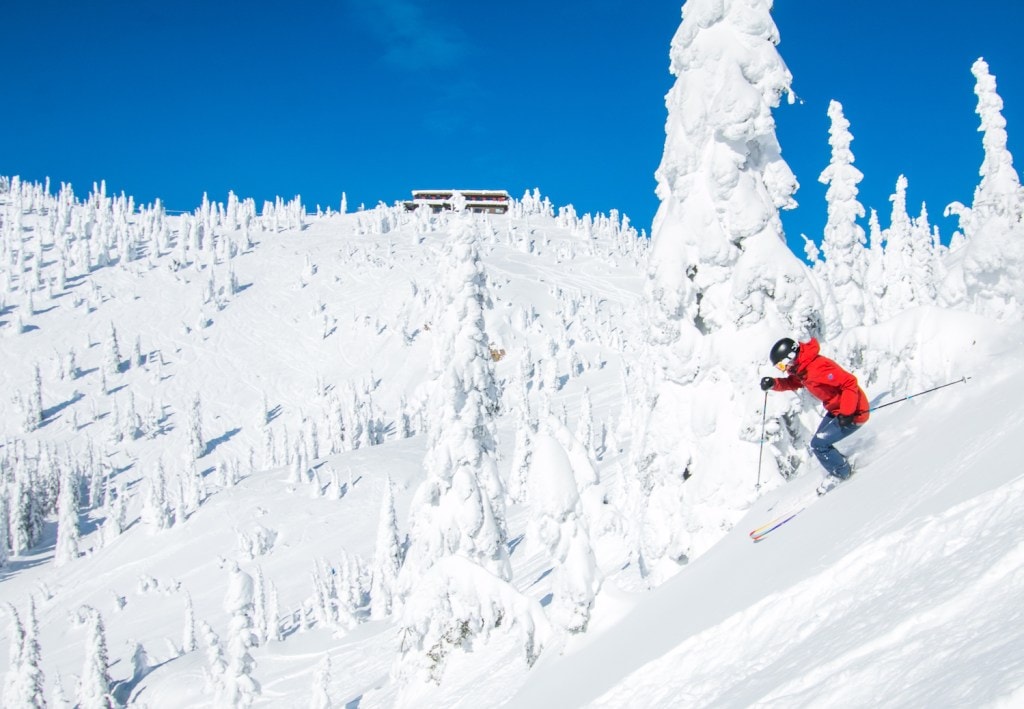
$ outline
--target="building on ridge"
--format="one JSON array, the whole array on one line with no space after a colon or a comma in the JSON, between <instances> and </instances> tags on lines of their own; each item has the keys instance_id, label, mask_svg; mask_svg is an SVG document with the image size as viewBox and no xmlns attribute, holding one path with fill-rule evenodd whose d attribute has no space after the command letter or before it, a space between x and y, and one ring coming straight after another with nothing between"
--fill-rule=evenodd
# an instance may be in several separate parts
<instances>
[{"instance_id":1,"label":"building on ridge","mask_svg":"<svg viewBox=\"0 0 1024 709\"><path fill-rule=\"evenodd\" d=\"M445 210L453 210L455 194L461 195L465 200L464 207L467 211L482 213L504 214L508 211L510 200L508 192L504 190L412 190L412 200L407 200L403 203L406 210L410 211L422 207L428 207L435 213Z\"/></svg>"}]
</instances>

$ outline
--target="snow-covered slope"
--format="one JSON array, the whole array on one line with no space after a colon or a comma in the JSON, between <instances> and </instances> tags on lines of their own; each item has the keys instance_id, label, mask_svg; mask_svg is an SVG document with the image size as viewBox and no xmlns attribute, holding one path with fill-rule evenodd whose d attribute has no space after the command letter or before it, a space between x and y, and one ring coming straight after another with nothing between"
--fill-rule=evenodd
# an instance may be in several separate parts
<instances>
[{"instance_id":1,"label":"snow-covered slope","mask_svg":"<svg viewBox=\"0 0 1024 709\"><path fill-rule=\"evenodd\" d=\"M1024 414L1018 405L1024 390L1020 334L983 330L962 333L965 351L955 361L959 373L973 377L966 383L879 411L850 444L858 462L857 477L827 496L815 501L814 479L800 478L757 501L743 522L718 545L670 581L638 600L627 615L579 640L563 658L546 658L511 706L956 706L1014 705L1024 697L1024 633L1018 604L1024 592L1024 468L1019 464L1018 443L1024 432ZM807 506L802 513L755 544L747 533L785 511Z\"/></svg>"},{"instance_id":2,"label":"snow-covered slope","mask_svg":"<svg viewBox=\"0 0 1024 709\"><path fill-rule=\"evenodd\" d=\"M1013 704L1024 685L1019 603L1024 577L1019 539L1024 481L1014 452L1024 424L1016 404L1024 393L1021 334L964 313L922 308L825 346L916 353L907 366L930 385L970 375L970 381L879 411L849 445L857 454L859 474L756 545L746 532L808 498L821 472L809 461L788 484L773 475L755 495L757 458L737 453L750 479L748 512L738 526L662 586L646 591L631 551L629 449L629 374L639 352L645 246L618 218L581 219L528 197L507 216L471 216L495 303L486 320L505 409L497 416L499 471L506 482L514 477L524 390L537 415L549 418L545 448L563 446L604 580L585 634L548 633L533 668L526 664L516 619L450 656L441 684L402 686L392 671L401 652L396 617L370 620L364 596L351 617L324 618L315 599L325 576L353 578L366 590L388 478L393 482L400 531L407 531L411 499L425 472L431 361L439 306L437 259L453 221L389 209L306 217L299 228L290 212L233 224L209 216L216 239L181 252L196 216L166 218L166 235L145 230L136 214L138 257L82 268L82 238L59 244L48 221L55 206L40 197L14 216L11 197L0 197L7 225L17 220L24 258L8 234L6 258L24 267L8 270L0 340L5 482L20 469L75 469L83 488L78 556L60 561L55 516L49 516L39 542L0 568L0 595L8 618L0 624L0 674L12 678L12 608L27 628L30 598L35 604L45 693L51 705L75 695L88 658L90 608L102 615L114 696L123 703L148 707L219 706L217 679L230 652L240 568L276 606L245 671L261 685L254 706L306 707L325 687L332 706L657 706ZM507 507L513 586L538 607L551 609L556 566L537 529L537 501ZM24 431L24 402L31 399L39 364L44 419L34 430ZM904 394L884 372L868 391L878 404ZM591 451L573 440L588 398L592 413ZM152 491L163 469L166 515L155 515ZM120 367L109 367L111 325L120 343ZM201 457L193 458L193 417L204 435ZM119 499L126 502L124 531L113 529ZM588 458L598 474L597 485L581 479ZM41 264L43 286L30 287L34 263ZM61 262L69 269L64 289L56 287ZM553 483L535 489L573 497ZM197 505L188 493L202 479ZM202 413L189 414L198 394Z\"/></svg>"}]
</instances>

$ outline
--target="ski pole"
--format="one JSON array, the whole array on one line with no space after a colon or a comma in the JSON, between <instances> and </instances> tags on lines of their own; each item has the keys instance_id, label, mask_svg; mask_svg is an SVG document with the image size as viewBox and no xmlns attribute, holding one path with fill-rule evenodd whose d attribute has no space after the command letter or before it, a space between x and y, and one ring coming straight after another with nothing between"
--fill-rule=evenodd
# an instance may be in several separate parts
<instances>
[{"instance_id":1,"label":"ski pole","mask_svg":"<svg viewBox=\"0 0 1024 709\"><path fill-rule=\"evenodd\" d=\"M869 409L869 412L873 412L886 407L909 400L917 396L921 396L955 384L965 383L972 377L967 377L965 376L958 380L934 387L930 389L906 396L900 399L877 406Z\"/></svg>"},{"instance_id":2,"label":"ski pole","mask_svg":"<svg viewBox=\"0 0 1024 709\"><path fill-rule=\"evenodd\" d=\"M761 436L758 467L757 476L757 482L755 490L760 490L760 482L763 453L763 447L765 435L766 415L766 411L768 392L765 390L764 407L763 405L762 419Z\"/></svg>"}]
</instances>

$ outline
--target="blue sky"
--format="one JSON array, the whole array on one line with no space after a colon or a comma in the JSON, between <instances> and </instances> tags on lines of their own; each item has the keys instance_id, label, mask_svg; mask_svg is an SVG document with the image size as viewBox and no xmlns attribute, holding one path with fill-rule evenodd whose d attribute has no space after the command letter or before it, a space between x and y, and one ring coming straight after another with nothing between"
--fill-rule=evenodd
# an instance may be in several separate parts
<instances>
[{"instance_id":1,"label":"blue sky","mask_svg":"<svg viewBox=\"0 0 1024 709\"><path fill-rule=\"evenodd\" d=\"M8 3L0 29L6 60L0 127L0 173L71 182L83 196L97 179L146 203L160 197L170 209L193 210L204 192L221 201L229 191L261 201L300 194L307 205L337 206L344 190L352 207L404 199L411 189L442 187L506 188L516 196L537 186L558 205L571 203L581 212L624 211L639 228L648 228L658 206L653 175L663 150L669 43L680 22L681 0L608 0L486 3L383 0L284 3L267 6L238 2L134 2L80 3L61 0ZM824 189L816 178L829 159L827 102L840 99L852 124L857 165L865 174L861 200L888 221L890 195L900 172L908 175L911 213L924 201L947 239L955 223L940 216L949 201L970 201L982 155L970 66L979 55L988 59L1006 106L1011 151L1024 144L1024 50L1019 49L1024 3L999 0L964 2L776 0L774 14L783 39L779 49L792 72L799 103L776 111L782 152L801 182L798 210L783 215L788 237L802 251L800 231L818 237L825 220Z\"/></svg>"}]
</instances>

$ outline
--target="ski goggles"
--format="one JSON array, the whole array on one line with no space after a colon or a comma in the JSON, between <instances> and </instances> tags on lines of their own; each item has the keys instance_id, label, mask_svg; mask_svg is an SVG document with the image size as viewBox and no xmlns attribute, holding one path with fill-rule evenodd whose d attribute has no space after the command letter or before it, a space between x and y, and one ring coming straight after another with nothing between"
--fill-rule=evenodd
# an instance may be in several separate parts
<instances>
[{"instance_id":1,"label":"ski goggles","mask_svg":"<svg viewBox=\"0 0 1024 709\"><path fill-rule=\"evenodd\" d=\"M775 367L782 372L786 372L795 362L795 353L792 353L784 359L775 364Z\"/></svg>"}]
</instances>

